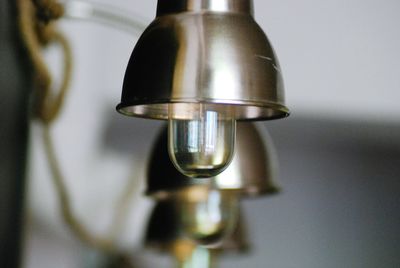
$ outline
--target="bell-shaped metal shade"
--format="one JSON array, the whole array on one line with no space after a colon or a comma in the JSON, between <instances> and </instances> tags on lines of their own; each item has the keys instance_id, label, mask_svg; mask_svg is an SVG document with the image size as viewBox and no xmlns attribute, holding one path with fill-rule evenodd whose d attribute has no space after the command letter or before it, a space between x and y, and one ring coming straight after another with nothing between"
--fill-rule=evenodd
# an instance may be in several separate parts
<instances>
[{"instance_id":1,"label":"bell-shaped metal shade","mask_svg":"<svg viewBox=\"0 0 400 268\"><path fill-rule=\"evenodd\" d=\"M284 87L279 64L272 47L263 31L255 21L252 12L252 0L159 0L156 18L142 34L133 51L125 73L121 102L116 109L126 115L160 119L172 119L184 116L178 112L182 106L186 112L189 103L204 103L222 106L229 105L236 120L264 120L284 117L290 114L284 103ZM171 110L175 111L172 115Z\"/></svg>"},{"instance_id":2,"label":"bell-shaped metal shade","mask_svg":"<svg viewBox=\"0 0 400 268\"><path fill-rule=\"evenodd\" d=\"M171 196L175 192L189 186L198 185L208 185L214 188L235 191L244 196L252 196L275 193L279 189L274 185L273 180L277 170L277 161L273 144L271 139L266 131L259 129L255 123L245 122L240 122L237 126L236 147L235 154L232 161L227 169L214 178L208 179L196 179L187 177L175 169L169 157L167 149L167 128L162 130L155 143L151 153L147 173L147 187L146 194L158 199L165 199Z\"/></svg>"},{"instance_id":3,"label":"bell-shaped metal shade","mask_svg":"<svg viewBox=\"0 0 400 268\"><path fill-rule=\"evenodd\" d=\"M145 235L145 246L165 252L170 252L177 242L189 247L195 245L184 237L182 227L180 223L176 202L173 200L168 200L157 202L150 216ZM226 238L219 246L212 249L222 252L226 251L241 252L246 252L249 248L247 236L247 232L244 221L240 213L239 214L239 219L235 228L231 235Z\"/></svg>"}]
</instances>

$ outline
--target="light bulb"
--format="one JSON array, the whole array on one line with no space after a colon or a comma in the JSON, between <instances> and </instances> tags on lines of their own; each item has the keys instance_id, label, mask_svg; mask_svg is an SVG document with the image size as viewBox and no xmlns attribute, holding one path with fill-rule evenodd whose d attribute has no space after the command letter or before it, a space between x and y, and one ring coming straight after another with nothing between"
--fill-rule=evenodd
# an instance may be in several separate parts
<instances>
[{"instance_id":1,"label":"light bulb","mask_svg":"<svg viewBox=\"0 0 400 268\"><path fill-rule=\"evenodd\" d=\"M171 160L176 168L182 173L188 177L201 178L206 178L215 176L222 172L229 164L232 159L234 153L234 149L236 128L236 122L229 106L197 103L170 105L170 109L168 141L168 149Z\"/></svg>"},{"instance_id":2,"label":"light bulb","mask_svg":"<svg viewBox=\"0 0 400 268\"><path fill-rule=\"evenodd\" d=\"M216 247L222 243L227 237L231 235L237 223L239 210L238 197L231 192L227 191L211 190L206 187L196 186L185 191L183 194L185 198L179 200L178 206L182 225L183 233L185 236L198 244L209 247Z\"/></svg>"}]
</instances>

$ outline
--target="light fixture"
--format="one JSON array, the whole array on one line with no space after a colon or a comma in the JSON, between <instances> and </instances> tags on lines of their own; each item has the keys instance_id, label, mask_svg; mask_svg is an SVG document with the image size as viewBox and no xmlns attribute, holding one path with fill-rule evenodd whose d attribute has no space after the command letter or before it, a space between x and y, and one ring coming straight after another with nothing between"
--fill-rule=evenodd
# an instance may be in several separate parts
<instances>
[{"instance_id":1,"label":"light fixture","mask_svg":"<svg viewBox=\"0 0 400 268\"><path fill-rule=\"evenodd\" d=\"M193 251L199 246L192 241L187 239L184 235L180 221L179 214L175 200L165 200L163 201L157 202L150 216L145 234L145 246L152 249L158 250L162 252L172 254L181 263L188 261L192 255ZM246 226L240 214L239 215L239 220L236 225L233 232L215 248L209 249L215 254L222 254L230 252L239 253L247 252L249 249Z\"/></svg>"},{"instance_id":2,"label":"light fixture","mask_svg":"<svg viewBox=\"0 0 400 268\"><path fill-rule=\"evenodd\" d=\"M274 178L276 177L278 165L273 144L265 128L257 126L257 123L245 122L240 122L237 127L236 150L233 160L227 169L215 177L211 180L193 179L189 178L177 171L168 156L167 147L168 140L167 135L167 128L162 129L154 144L150 157L147 172L147 185L146 194L158 200L168 199L172 195L178 191L194 185L211 186L220 190L226 190L234 192L242 196L253 196L276 193L278 189L274 184Z\"/></svg>"},{"instance_id":3,"label":"light fixture","mask_svg":"<svg viewBox=\"0 0 400 268\"><path fill-rule=\"evenodd\" d=\"M124 115L169 120L169 135L168 149L172 162L179 171L190 177L213 177L223 171L229 164L234 154L236 121L249 120L266 120L285 117L290 113L284 103L283 83L279 64L272 47L264 33L254 20L252 0L158 0L156 19L149 25L140 38L133 51L125 75L121 102L116 109Z\"/></svg>"},{"instance_id":4,"label":"light fixture","mask_svg":"<svg viewBox=\"0 0 400 268\"><path fill-rule=\"evenodd\" d=\"M162 130L155 143L151 153L147 173L147 189L146 194L157 200L175 200L185 236L198 244L209 247L214 247L230 235L237 221L239 197L275 193L277 189L272 182L277 163L271 141L265 131L261 134L255 123L241 122L238 126L236 143L237 147L232 163L226 170L209 180L189 178L177 171L168 156L167 147L168 139L166 126Z\"/></svg>"}]
</instances>

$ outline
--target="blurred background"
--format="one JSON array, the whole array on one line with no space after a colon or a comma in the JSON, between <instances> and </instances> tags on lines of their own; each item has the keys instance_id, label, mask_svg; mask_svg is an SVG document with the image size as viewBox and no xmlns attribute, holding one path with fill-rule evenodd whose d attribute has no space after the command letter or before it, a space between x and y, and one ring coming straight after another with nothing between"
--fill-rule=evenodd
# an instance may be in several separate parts
<instances>
[{"instance_id":1,"label":"blurred background","mask_svg":"<svg viewBox=\"0 0 400 268\"><path fill-rule=\"evenodd\" d=\"M378 267L391 268L400 267L400 68L400 2L395 0L378 1L374 0L303 0L254 0L255 18L268 36L276 51L283 71L287 105L292 111L288 119L262 123L270 132L276 146L280 164L280 174L277 181L283 192L273 197L243 201L251 251L241 255L224 255L219 262L220 267L318 268L323 267ZM61 19L60 26L72 44L74 64L71 90L61 116L53 128L55 143L72 201L73 210L92 232L100 235L107 232L110 227L118 196L131 181L135 181L134 195L126 209L126 216L116 237L121 248L131 252L139 267L174 267L171 259L142 248L143 232L152 202L143 196L145 167L152 143L162 123L155 121L123 117L115 112L115 106L119 102L125 68L138 35L95 23L71 19ZM38 123L31 125L26 182L26 211L23 258L23 268L48 267L99 267L100 258L97 253L88 249L72 236L62 221L44 152ZM94 0L89 2L111 5L147 25L155 15L156 1L123 0L107 1ZM51 47L45 54L57 80L62 59L57 47ZM0 64L3 82L12 68L3 59ZM0 89L2 96L1 102L7 103L9 94L3 84ZM4 59L10 54L3 45L0 51ZM7 4L3 4L1 12L5 21ZM2 113L1 120L12 120Z\"/></svg>"}]
</instances>

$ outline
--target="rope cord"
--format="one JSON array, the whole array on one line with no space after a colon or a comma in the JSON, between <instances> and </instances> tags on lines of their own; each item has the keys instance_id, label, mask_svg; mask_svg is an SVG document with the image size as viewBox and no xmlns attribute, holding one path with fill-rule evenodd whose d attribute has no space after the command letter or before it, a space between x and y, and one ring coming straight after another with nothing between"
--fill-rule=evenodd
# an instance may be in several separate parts
<instances>
[{"instance_id":1,"label":"rope cord","mask_svg":"<svg viewBox=\"0 0 400 268\"><path fill-rule=\"evenodd\" d=\"M35 92L34 115L43 125L43 139L45 150L57 195L59 200L59 204L63 220L70 229L81 241L89 246L115 256L123 256L116 248L111 238L116 236L116 229L112 229L109 239L99 238L92 234L80 221L73 212L71 205L71 199L65 184L65 179L62 173L53 142L50 129L52 124L58 117L65 101L68 91L70 83L72 71L72 53L68 41L63 34L56 29L55 25L55 21L63 16L64 13L63 6L54 0L17 0L17 4L19 12L19 30L33 68L35 73ZM52 77L43 57L41 50L51 44L59 44L62 50L64 56L62 81L58 90L52 90ZM125 215L122 210L127 210L127 205L133 192L129 187L121 194L112 226L121 226L122 219ZM135 183L128 181L128 186L135 186Z\"/></svg>"},{"instance_id":2,"label":"rope cord","mask_svg":"<svg viewBox=\"0 0 400 268\"><path fill-rule=\"evenodd\" d=\"M54 184L60 201L61 212L64 220L67 224L74 232L80 239L90 246L112 254L115 253L111 241L100 239L95 237L84 227L73 213L72 211L70 197L66 189L65 180L60 169L60 167L55 151L51 135L49 126L45 124L43 131L43 139L45 147L47 157L49 162Z\"/></svg>"},{"instance_id":3,"label":"rope cord","mask_svg":"<svg viewBox=\"0 0 400 268\"><path fill-rule=\"evenodd\" d=\"M59 114L64 102L65 96L68 90L72 71L72 56L71 49L67 40L61 32L57 31L53 20L61 17L63 13L62 6L53 0L33 0L34 5L30 0L18 0L19 14L19 25L20 33L35 73L35 92L34 115L45 124L48 124L55 120ZM60 45L64 54L63 78L59 89L54 91L58 93L52 93L51 89L52 81L51 75L46 64L42 54L42 48L54 43Z\"/></svg>"}]
</instances>

